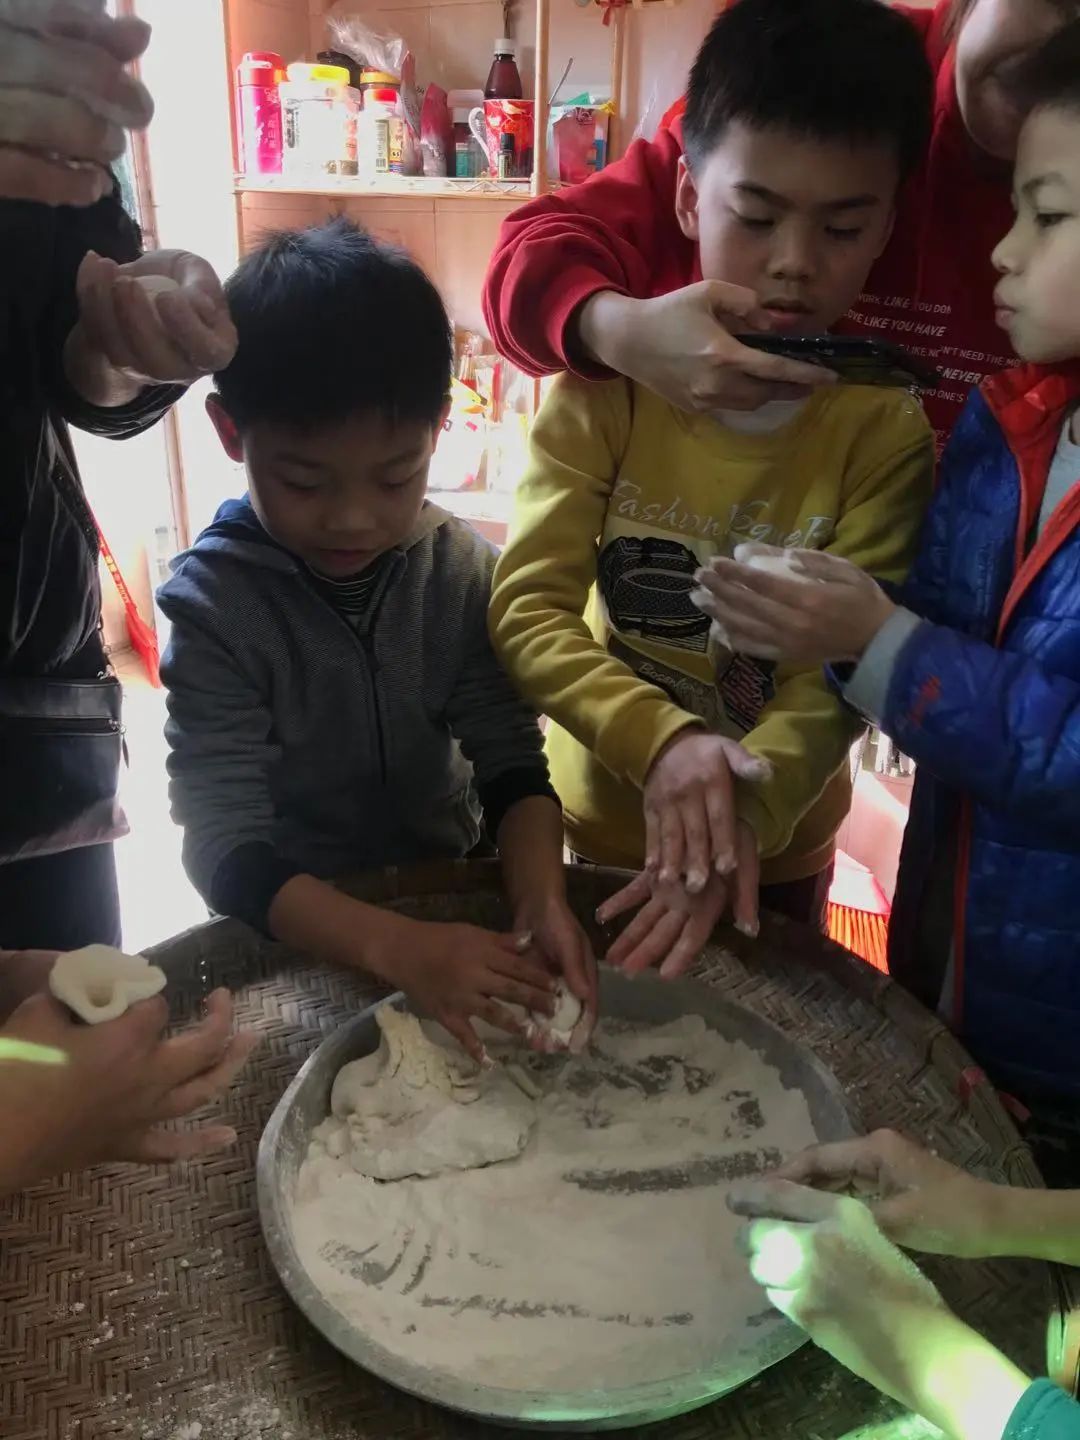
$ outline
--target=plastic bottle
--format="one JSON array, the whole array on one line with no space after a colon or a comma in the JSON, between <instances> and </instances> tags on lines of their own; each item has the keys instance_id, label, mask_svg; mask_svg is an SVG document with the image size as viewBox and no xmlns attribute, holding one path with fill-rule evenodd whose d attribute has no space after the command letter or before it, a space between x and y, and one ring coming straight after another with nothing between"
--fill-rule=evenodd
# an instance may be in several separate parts
<instances>
[{"instance_id":1,"label":"plastic bottle","mask_svg":"<svg viewBox=\"0 0 1080 1440\"><path fill-rule=\"evenodd\" d=\"M355 175L357 171L357 127L358 97L348 84L349 74L344 68L295 62L288 67L287 80L280 89L284 123L284 171L301 175Z\"/></svg>"},{"instance_id":2,"label":"plastic bottle","mask_svg":"<svg viewBox=\"0 0 1080 1440\"><path fill-rule=\"evenodd\" d=\"M404 122L401 115L399 91L392 89L372 88L366 91L363 113L365 146L364 173L380 176L392 173L403 174Z\"/></svg>"},{"instance_id":3,"label":"plastic bottle","mask_svg":"<svg viewBox=\"0 0 1080 1440\"><path fill-rule=\"evenodd\" d=\"M466 108L453 110L454 164L454 175L458 178L474 178L478 173L477 155L469 123L470 110Z\"/></svg>"},{"instance_id":4,"label":"plastic bottle","mask_svg":"<svg viewBox=\"0 0 1080 1440\"><path fill-rule=\"evenodd\" d=\"M274 52L250 52L245 54L237 68L235 94L238 171L248 177L280 174L282 170L283 144L282 106L279 86L286 74L284 58Z\"/></svg>"},{"instance_id":5,"label":"plastic bottle","mask_svg":"<svg viewBox=\"0 0 1080 1440\"><path fill-rule=\"evenodd\" d=\"M401 86L399 77L388 72L369 69L362 69L359 76L359 87L362 98L365 104L370 93L375 90L393 90L399 96Z\"/></svg>"},{"instance_id":6,"label":"plastic bottle","mask_svg":"<svg viewBox=\"0 0 1080 1440\"><path fill-rule=\"evenodd\" d=\"M484 94L486 100L508 100L521 99L523 94L521 78L516 62L516 44L511 38L500 38L495 45L493 62L487 78Z\"/></svg>"}]
</instances>

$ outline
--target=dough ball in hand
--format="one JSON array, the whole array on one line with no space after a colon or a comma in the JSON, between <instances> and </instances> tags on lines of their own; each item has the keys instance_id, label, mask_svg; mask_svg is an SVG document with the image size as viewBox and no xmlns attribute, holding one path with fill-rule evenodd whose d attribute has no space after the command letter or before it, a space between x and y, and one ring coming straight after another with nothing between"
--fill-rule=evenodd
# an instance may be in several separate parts
<instances>
[{"instance_id":1,"label":"dough ball in hand","mask_svg":"<svg viewBox=\"0 0 1080 1440\"><path fill-rule=\"evenodd\" d=\"M54 963L49 979L50 992L79 1018L89 1024L96 1024L119 1018L134 1004L158 994L166 985L166 974L141 955L128 955L110 946L93 945L60 955Z\"/></svg>"}]
</instances>

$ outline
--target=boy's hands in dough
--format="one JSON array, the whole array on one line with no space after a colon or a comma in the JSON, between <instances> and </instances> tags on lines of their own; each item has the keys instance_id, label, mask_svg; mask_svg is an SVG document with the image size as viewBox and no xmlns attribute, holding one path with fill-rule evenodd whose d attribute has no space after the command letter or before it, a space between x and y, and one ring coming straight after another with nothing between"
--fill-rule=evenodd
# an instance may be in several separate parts
<instances>
[{"instance_id":1,"label":"boy's hands in dough","mask_svg":"<svg viewBox=\"0 0 1080 1440\"><path fill-rule=\"evenodd\" d=\"M647 870L597 909L597 922L606 924L635 906L642 907L608 951L607 961L631 977L657 964L663 979L679 978L694 963L729 905L735 925L743 933L754 937L758 930L758 847L752 828L741 819L736 825L736 867L733 875L712 874L701 893L691 894L677 881L662 881Z\"/></svg>"},{"instance_id":2,"label":"boy's hands in dough","mask_svg":"<svg viewBox=\"0 0 1080 1440\"><path fill-rule=\"evenodd\" d=\"M865 1198L881 1231L895 1243L928 1253L973 1258L1005 1253L995 1245L1001 1238L1000 1213L1016 1192L972 1176L896 1132L880 1129L869 1136L810 1148L786 1163L776 1174L779 1179L823 1190L853 1192Z\"/></svg>"},{"instance_id":3,"label":"boy's hands in dough","mask_svg":"<svg viewBox=\"0 0 1080 1440\"><path fill-rule=\"evenodd\" d=\"M1029 1381L1013 1364L950 1312L929 1280L884 1236L868 1206L857 1200L774 1179L742 1182L731 1189L728 1204L733 1211L752 1219L743 1235L752 1273L775 1307L807 1331L813 1340L842 1364L958 1440L981 1440L1002 1434Z\"/></svg>"},{"instance_id":4,"label":"boy's hands in dough","mask_svg":"<svg viewBox=\"0 0 1080 1440\"><path fill-rule=\"evenodd\" d=\"M235 1132L227 1126L209 1124L182 1130L158 1128L204 1106L228 1087L258 1040L252 1032L232 1033L233 1007L228 991L218 990L209 998L205 1019L175 1037L164 1038L169 1010L161 997L137 1004L119 1019L96 1026L80 1025L51 995L38 994L23 1002L0 1030L0 1086L13 1123L6 1131L0 1154L0 1192L15 1190L55 1174L106 1161L169 1162L223 1149L235 1141Z\"/></svg>"},{"instance_id":5,"label":"boy's hands in dough","mask_svg":"<svg viewBox=\"0 0 1080 1440\"><path fill-rule=\"evenodd\" d=\"M767 779L771 768L736 741L692 727L676 734L652 763L644 786L644 812L646 831L645 869L661 883L684 883L691 896L702 893L711 875L728 876L736 866L736 821L733 778L755 781Z\"/></svg>"},{"instance_id":6,"label":"boy's hands in dough","mask_svg":"<svg viewBox=\"0 0 1080 1440\"><path fill-rule=\"evenodd\" d=\"M515 914L515 927L519 934L530 937L532 951L538 954L555 974L561 977L572 994L581 1002L583 1012L575 1031L575 1043L586 1044L594 1029L598 1015L598 978L597 961L587 935L564 895L521 906Z\"/></svg>"},{"instance_id":7,"label":"boy's hands in dough","mask_svg":"<svg viewBox=\"0 0 1080 1440\"><path fill-rule=\"evenodd\" d=\"M521 936L498 934L469 924L405 921L409 928L393 945L393 957L376 968L381 977L400 987L419 1011L440 1023L478 1063L483 1063L486 1051L471 1022L476 1017L512 1035L527 1039L525 1022L506 1008L509 1004L550 1015L553 1007L556 978Z\"/></svg>"}]
</instances>

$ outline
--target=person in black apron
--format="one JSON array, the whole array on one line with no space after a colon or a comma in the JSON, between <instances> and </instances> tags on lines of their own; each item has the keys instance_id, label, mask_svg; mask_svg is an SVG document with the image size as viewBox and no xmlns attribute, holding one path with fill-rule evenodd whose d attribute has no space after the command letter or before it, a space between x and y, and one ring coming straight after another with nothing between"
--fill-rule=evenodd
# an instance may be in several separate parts
<instances>
[{"instance_id":1,"label":"person in black apron","mask_svg":"<svg viewBox=\"0 0 1080 1440\"><path fill-rule=\"evenodd\" d=\"M108 18L102 0L0 0L0 246L0 1085L9 1122L0 1131L0 1197L65 1170L112 1159L160 1163L214 1152L236 1141L231 1127L212 1123L181 1129L160 1126L225 1091L255 1044L254 1034L233 1031L233 1004L225 990L211 995L202 1021L167 1039L168 1006L159 996L106 1025L82 1026L47 991L55 950L120 939L111 839L123 828L115 794L121 756L120 693L102 647L96 532L78 478L67 425L121 440L155 423L193 379L228 362L236 343L218 281L205 261L175 250L140 257L140 233L124 211L110 166L125 149L124 129L146 124L153 110L148 93L123 68L144 50L150 31L140 20ZM146 277L171 293L154 296L131 280Z\"/></svg>"},{"instance_id":2,"label":"person in black apron","mask_svg":"<svg viewBox=\"0 0 1080 1440\"><path fill-rule=\"evenodd\" d=\"M50 3L21 8L0 3L0 86L21 97L17 132L7 133L9 110L0 106L0 875L0 949L70 949L90 942L119 943L120 925L112 842L125 828L116 797L122 748L119 683L110 672L102 641L96 530L82 491L67 426L110 438L125 439L156 423L194 380L228 362L236 341L220 286L209 264L180 250L142 255L140 231L122 207L119 188L108 167L125 149L124 128L145 125L153 112L150 97L123 66L145 48L150 31L142 22L73 13Z\"/></svg>"}]
</instances>

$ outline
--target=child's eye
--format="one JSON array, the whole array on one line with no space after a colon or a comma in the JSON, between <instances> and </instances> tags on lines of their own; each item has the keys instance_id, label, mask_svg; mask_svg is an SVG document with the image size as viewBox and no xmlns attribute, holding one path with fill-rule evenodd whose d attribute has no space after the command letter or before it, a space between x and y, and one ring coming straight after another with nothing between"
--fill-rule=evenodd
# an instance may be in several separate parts
<instances>
[{"instance_id":1,"label":"child's eye","mask_svg":"<svg viewBox=\"0 0 1080 1440\"><path fill-rule=\"evenodd\" d=\"M827 226L825 231L831 239L842 241L853 241L859 238L863 232L863 227L858 227L850 228L831 226Z\"/></svg>"},{"instance_id":2,"label":"child's eye","mask_svg":"<svg viewBox=\"0 0 1080 1440\"><path fill-rule=\"evenodd\" d=\"M1066 214L1057 212L1036 212L1035 217L1036 226L1041 229L1047 229L1052 228L1070 217Z\"/></svg>"},{"instance_id":3,"label":"child's eye","mask_svg":"<svg viewBox=\"0 0 1080 1440\"><path fill-rule=\"evenodd\" d=\"M771 218L748 216L734 210L733 214L740 223L751 230L764 231L772 229L775 223Z\"/></svg>"},{"instance_id":4,"label":"child's eye","mask_svg":"<svg viewBox=\"0 0 1080 1440\"><path fill-rule=\"evenodd\" d=\"M297 482L286 479L282 481L283 485L290 493L307 496L316 494L319 488L317 485L307 484Z\"/></svg>"}]
</instances>

